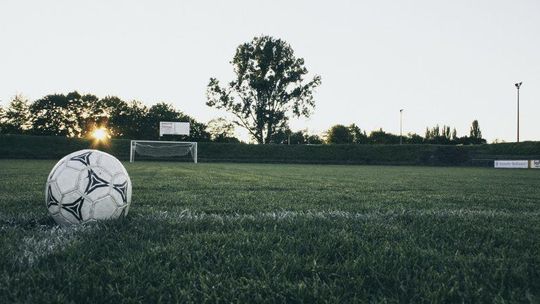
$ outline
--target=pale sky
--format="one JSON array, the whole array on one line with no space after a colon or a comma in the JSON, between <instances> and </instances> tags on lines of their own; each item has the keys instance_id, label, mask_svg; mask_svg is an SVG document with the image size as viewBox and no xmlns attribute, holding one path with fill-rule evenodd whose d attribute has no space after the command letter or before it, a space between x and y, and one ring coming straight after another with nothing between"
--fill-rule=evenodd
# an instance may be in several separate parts
<instances>
[{"instance_id":1,"label":"pale sky","mask_svg":"<svg viewBox=\"0 0 540 304\"><path fill-rule=\"evenodd\" d=\"M149 105L162 101L171 103L184 112L203 122L228 115L224 112L207 107L205 93L209 77L216 77L224 83L232 79L232 68L229 63L238 45L262 34L284 39L294 48L296 56L304 58L309 71L322 76L322 84L315 94L316 108L312 118L291 121L292 130L307 129L311 133L321 133L334 124L356 124L368 132L379 128L399 134L399 109L404 108L404 133L415 132L423 136L425 127L444 124L457 127L458 135L466 135L472 120L478 119L485 138L516 141L516 82L523 81L521 92L521 140L540 140L540 0L463 0L441 1L434 0L332 1L180 1L132 1L98 0L88 1L0 0L0 100L4 107L17 92L33 100L52 93L66 93L73 90L100 96L115 95L125 100L137 99ZM245 132L238 132L245 139Z\"/></svg>"}]
</instances>

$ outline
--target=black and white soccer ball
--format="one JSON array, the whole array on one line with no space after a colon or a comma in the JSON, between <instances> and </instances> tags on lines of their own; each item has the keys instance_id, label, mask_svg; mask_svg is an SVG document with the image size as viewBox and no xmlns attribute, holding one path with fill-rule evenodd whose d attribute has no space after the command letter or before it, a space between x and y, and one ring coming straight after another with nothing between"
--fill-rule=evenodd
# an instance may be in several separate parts
<instances>
[{"instance_id":1,"label":"black and white soccer ball","mask_svg":"<svg viewBox=\"0 0 540 304\"><path fill-rule=\"evenodd\" d=\"M120 218L127 215L131 201L132 188L129 176L124 167L118 159L111 155L97 150L82 150L70 154L61 159L54 167L48 177L45 191L46 205L49 212L55 221L61 225L77 224L99 220Z\"/></svg>"}]
</instances>

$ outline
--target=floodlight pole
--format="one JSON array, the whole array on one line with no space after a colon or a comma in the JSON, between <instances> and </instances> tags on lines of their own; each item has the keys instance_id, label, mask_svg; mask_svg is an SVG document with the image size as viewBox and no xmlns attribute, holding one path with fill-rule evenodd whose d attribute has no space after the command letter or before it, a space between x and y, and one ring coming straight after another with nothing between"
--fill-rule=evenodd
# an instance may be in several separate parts
<instances>
[{"instance_id":1,"label":"floodlight pole","mask_svg":"<svg viewBox=\"0 0 540 304\"><path fill-rule=\"evenodd\" d=\"M403 110L405 109L400 109L400 145L402 145L402 118Z\"/></svg>"},{"instance_id":2,"label":"floodlight pole","mask_svg":"<svg viewBox=\"0 0 540 304\"><path fill-rule=\"evenodd\" d=\"M522 82L518 82L520 83L515 83L515 85L517 89L517 140L518 144L520 140L519 138L520 124L520 113L519 98L519 94L520 88L522 84Z\"/></svg>"}]
</instances>

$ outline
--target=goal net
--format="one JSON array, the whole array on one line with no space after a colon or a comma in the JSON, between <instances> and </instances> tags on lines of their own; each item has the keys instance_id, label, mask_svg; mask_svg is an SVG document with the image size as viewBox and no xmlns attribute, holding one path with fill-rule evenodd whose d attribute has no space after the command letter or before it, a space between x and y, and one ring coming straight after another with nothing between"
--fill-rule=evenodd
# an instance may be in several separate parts
<instances>
[{"instance_id":1,"label":"goal net","mask_svg":"<svg viewBox=\"0 0 540 304\"><path fill-rule=\"evenodd\" d=\"M167 160L190 160L197 164L197 142L165 141L131 140L130 162L134 162L136 158L140 159L157 158Z\"/></svg>"}]
</instances>

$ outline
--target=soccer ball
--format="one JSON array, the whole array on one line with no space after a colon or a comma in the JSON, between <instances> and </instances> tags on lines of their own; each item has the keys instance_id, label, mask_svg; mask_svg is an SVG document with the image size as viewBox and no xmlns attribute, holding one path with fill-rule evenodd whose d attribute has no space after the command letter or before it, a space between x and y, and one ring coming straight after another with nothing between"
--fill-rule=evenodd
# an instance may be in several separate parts
<instances>
[{"instance_id":1,"label":"soccer ball","mask_svg":"<svg viewBox=\"0 0 540 304\"><path fill-rule=\"evenodd\" d=\"M51 171L48 177L45 190L46 206L53 219L60 225L68 225L106 219L115 219L127 215L131 201L131 182L127 172L119 160L112 155L96 150L82 150L70 154L61 159Z\"/></svg>"}]
</instances>

